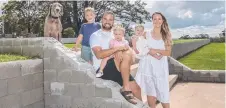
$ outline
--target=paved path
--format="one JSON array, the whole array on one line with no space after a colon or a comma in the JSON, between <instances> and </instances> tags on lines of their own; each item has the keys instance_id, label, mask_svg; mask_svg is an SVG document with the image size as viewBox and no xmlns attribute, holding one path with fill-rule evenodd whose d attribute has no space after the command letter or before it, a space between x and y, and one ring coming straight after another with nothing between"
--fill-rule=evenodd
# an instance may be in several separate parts
<instances>
[{"instance_id":1,"label":"paved path","mask_svg":"<svg viewBox=\"0 0 226 108\"><path fill-rule=\"evenodd\" d=\"M173 108L225 108L225 84L221 83L177 83L170 93L170 103L171 103L170 107ZM161 104L159 104L158 103L157 108L162 108Z\"/></svg>"}]
</instances>

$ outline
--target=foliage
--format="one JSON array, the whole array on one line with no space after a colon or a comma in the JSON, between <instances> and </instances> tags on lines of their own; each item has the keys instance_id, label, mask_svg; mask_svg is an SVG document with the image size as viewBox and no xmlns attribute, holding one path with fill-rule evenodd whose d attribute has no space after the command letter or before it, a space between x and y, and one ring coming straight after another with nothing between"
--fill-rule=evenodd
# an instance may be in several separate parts
<instances>
[{"instance_id":1,"label":"foliage","mask_svg":"<svg viewBox=\"0 0 226 108\"><path fill-rule=\"evenodd\" d=\"M61 18L63 29L65 29L69 27L73 27L75 33L78 33L81 24L85 22L84 17L84 8L90 6L90 7L94 7L96 11L96 21L99 22L104 12L109 10L114 12L116 17L116 21L118 21L122 22L125 27L127 31L127 35L131 35L132 31L129 27L132 22L135 23L143 23L147 20L148 21L152 20L150 15L145 9L146 3L145 3L140 0L134 1L134 4L129 1L125 1L121 0L122 1L57 1L62 4L64 9L63 10L64 14ZM43 36L43 31L45 18L48 12L48 8L50 4L54 2L55 1L8 1L8 3L4 5L2 9L4 15L0 19L4 19L5 31L5 33L9 33L16 32L16 34L21 34L21 31L26 31L29 33L34 33Z\"/></svg>"},{"instance_id":2,"label":"foliage","mask_svg":"<svg viewBox=\"0 0 226 108\"><path fill-rule=\"evenodd\" d=\"M70 37L70 38L74 37L75 33L72 27L67 27L69 28L64 29L63 33L63 37Z\"/></svg>"}]
</instances>

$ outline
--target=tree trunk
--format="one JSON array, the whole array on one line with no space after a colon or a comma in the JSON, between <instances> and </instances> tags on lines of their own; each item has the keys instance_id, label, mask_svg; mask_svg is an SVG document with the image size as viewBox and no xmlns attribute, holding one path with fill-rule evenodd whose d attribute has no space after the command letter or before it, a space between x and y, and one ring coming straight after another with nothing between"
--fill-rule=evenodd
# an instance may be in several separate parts
<instances>
[{"instance_id":1,"label":"tree trunk","mask_svg":"<svg viewBox=\"0 0 226 108\"><path fill-rule=\"evenodd\" d=\"M77 1L73 1L73 12L74 16L73 14L73 19L74 23L73 21L74 27L74 29L76 37L77 37L79 30L80 26L78 22L78 12Z\"/></svg>"}]
</instances>

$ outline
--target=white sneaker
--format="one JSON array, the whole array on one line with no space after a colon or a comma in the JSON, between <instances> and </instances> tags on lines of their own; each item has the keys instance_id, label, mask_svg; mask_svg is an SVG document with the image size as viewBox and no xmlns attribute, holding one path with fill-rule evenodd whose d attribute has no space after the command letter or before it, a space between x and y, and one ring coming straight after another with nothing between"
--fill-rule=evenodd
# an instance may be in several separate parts
<instances>
[{"instance_id":1,"label":"white sneaker","mask_svg":"<svg viewBox=\"0 0 226 108\"><path fill-rule=\"evenodd\" d=\"M98 78L102 76L103 76L103 72L99 71L100 72L96 73L96 77Z\"/></svg>"}]
</instances>

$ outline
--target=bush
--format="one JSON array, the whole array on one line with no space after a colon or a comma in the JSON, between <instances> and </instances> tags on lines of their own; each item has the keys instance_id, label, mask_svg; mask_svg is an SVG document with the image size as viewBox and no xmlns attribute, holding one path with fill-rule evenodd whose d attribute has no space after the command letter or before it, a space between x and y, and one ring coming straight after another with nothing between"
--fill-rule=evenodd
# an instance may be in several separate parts
<instances>
[{"instance_id":1,"label":"bush","mask_svg":"<svg viewBox=\"0 0 226 108\"><path fill-rule=\"evenodd\" d=\"M211 42L213 42L221 43L225 42L225 37L212 37L210 38Z\"/></svg>"},{"instance_id":2,"label":"bush","mask_svg":"<svg viewBox=\"0 0 226 108\"><path fill-rule=\"evenodd\" d=\"M63 37L70 37L70 38L74 37L75 33L72 27L67 27L69 28L64 29L63 33Z\"/></svg>"}]
</instances>

